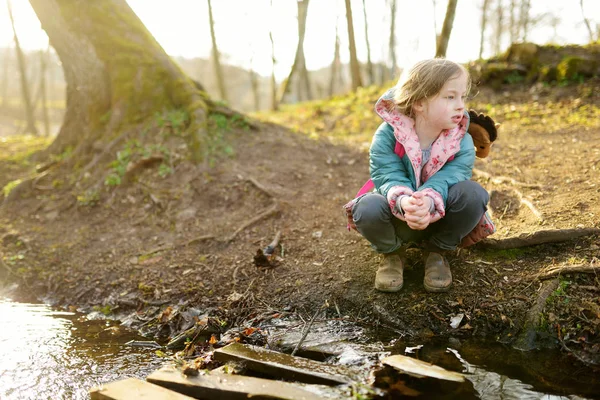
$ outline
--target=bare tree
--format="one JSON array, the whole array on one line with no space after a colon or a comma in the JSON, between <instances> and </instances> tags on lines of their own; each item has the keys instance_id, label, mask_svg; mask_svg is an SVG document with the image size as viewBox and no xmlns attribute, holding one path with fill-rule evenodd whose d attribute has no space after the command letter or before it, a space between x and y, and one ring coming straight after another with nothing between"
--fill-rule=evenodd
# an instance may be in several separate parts
<instances>
[{"instance_id":1,"label":"bare tree","mask_svg":"<svg viewBox=\"0 0 600 400\"><path fill-rule=\"evenodd\" d=\"M439 38L435 56L438 57L445 57L449 40L453 26L457 3L457 0L449 0L448 3L445 17L440 38Z\"/></svg>"},{"instance_id":2,"label":"bare tree","mask_svg":"<svg viewBox=\"0 0 600 400\"><path fill-rule=\"evenodd\" d=\"M215 74L219 91L219 94L222 100L227 101L227 94L224 82L223 73L222 67L220 61L220 54L218 49L214 27L214 20L213 16L211 0L207 0L208 6L209 15L210 31L212 43L212 56Z\"/></svg>"},{"instance_id":3,"label":"bare tree","mask_svg":"<svg viewBox=\"0 0 600 400\"><path fill-rule=\"evenodd\" d=\"M484 38L487 21L487 12L489 4L489 0L484 0L482 5L481 12L481 24L480 39L479 54L477 58L482 59L483 50L484 44Z\"/></svg>"},{"instance_id":4,"label":"bare tree","mask_svg":"<svg viewBox=\"0 0 600 400\"><path fill-rule=\"evenodd\" d=\"M510 44L513 44L518 36L516 18L516 0L510 0L509 15L509 26Z\"/></svg>"},{"instance_id":5,"label":"bare tree","mask_svg":"<svg viewBox=\"0 0 600 400\"><path fill-rule=\"evenodd\" d=\"M374 72L372 63L371 58L371 51L369 38L368 31L368 23L366 5L366 0L363 0L363 13L364 19L365 37L367 52L367 71L369 79L369 84L375 83Z\"/></svg>"},{"instance_id":6,"label":"bare tree","mask_svg":"<svg viewBox=\"0 0 600 400\"><path fill-rule=\"evenodd\" d=\"M498 0L496 7L496 18L495 31L495 35L493 35L494 53L499 55L501 51L502 37L503 33L504 17L503 2L502 0Z\"/></svg>"},{"instance_id":7,"label":"bare tree","mask_svg":"<svg viewBox=\"0 0 600 400\"><path fill-rule=\"evenodd\" d=\"M522 0L520 10L519 26L519 30L521 33L521 39L524 43L527 41L528 33L529 26L531 21L530 16L530 0Z\"/></svg>"},{"instance_id":8,"label":"bare tree","mask_svg":"<svg viewBox=\"0 0 600 400\"><path fill-rule=\"evenodd\" d=\"M357 88L362 86L362 82L360 70L360 66L358 62L355 40L353 22L351 4L351 0L345 0L346 15L348 32L349 43L350 61L350 65L352 84L351 90L356 90Z\"/></svg>"},{"instance_id":9,"label":"bare tree","mask_svg":"<svg viewBox=\"0 0 600 400\"><path fill-rule=\"evenodd\" d=\"M3 67L2 90L2 107L3 109L7 108L8 104L8 99L9 77L9 73L8 75L10 64L10 51L6 47L3 51L3 56L4 60Z\"/></svg>"},{"instance_id":10,"label":"bare tree","mask_svg":"<svg viewBox=\"0 0 600 400\"><path fill-rule=\"evenodd\" d=\"M275 72L276 61L275 54L274 43L272 31L271 29L269 32L269 37L271 45L271 57L272 63L271 80L270 84L271 102L271 109L275 112L278 108L277 93L277 86Z\"/></svg>"},{"instance_id":11,"label":"bare tree","mask_svg":"<svg viewBox=\"0 0 600 400\"><path fill-rule=\"evenodd\" d=\"M335 32L336 36L335 39L334 58L330 67L331 72L329 84L329 96L332 96L334 93L336 82L341 75L341 68L340 49L339 26L339 18L336 22L336 27Z\"/></svg>"},{"instance_id":12,"label":"bare tree","mask_svg":"<svg viewBox=\"0 0 600 400\"><path fill-rule=\"evenodd\" d=\"M397 6L396 0L391 0L390 5L391 8L390 13L391 22L390 26L389 49L390 60L391 62L390 77L388 77L392 80L396 78L397 66L396 52L395 51L396 45L395 38L396 40L395 28L396 12Z\"/></svg>"},{"instance_id":13,"label":"bare tree","mask_svg":"<svg viewBox=\"0 0 600 400\"><path fill-rule=\"evenodd\" d=\"M594 34L589 21L586 17L584 9L583 0L580 0L579 3L580 3L580 7L583 19L588 31L590 43L594 42Z\"/></svg>"},{"instance_id":14,"label":"bare tree","mask_svg":"<svg viewBox=\"0 0 600 400\"><path fill-rule=\"evenodd\" d=\"M20 75L21 89L26 115L26 125L25 132L37 135L39 134L35 125L35 119L30 94L30 90L26 70L25 59L23 54L15 27L11 0L7 0L7 8L12 27L14 38L15 47Z\"/></svg>"},{"instance_id":15,"label":"bare tree","mask_svg":"<svg viewBox=\"0 0 600 400\"><path fill-rule=\"evenodd\" d=\"M48 69L47 67L50 47L49 45L45 51L40 50L39 54L40 66L40 80L39 87L41 106L42 115L42 119L44 124L44 133L46 137L50 136L50 127L48 111L47 96L47 82L46 80ZM36 102L37 105L37 99Z\"/></svg>"},{"instance_id":16,"label":"bare tree","mask_svg":"<svg viewBox=\"0 0 600 400\"><path fill-rule=\"evenodd\" d=\"M305 67L304 46L303 48L306 29L306 23L309 0L297 0L298 14L298 28L299 38L295 58L288 77L283 81L280 87L278 98L278 103L282 103L286 95L290 90L291 83L296 71L300 70L301 77L308 80L308 76L304 74Z\"/></svg>"},{"instance_id":17,"label":"bare tree","mask_svg":"<svg viewBox=\"0 0 600 400\"><path fill-rule=\"evenodd\" d=\"M437 25L437 0L432 0L433 12L433 19L432 17L434 27L435 39L435 45L436 49L437 49L439 37Z\"/></svg>"}]
</instances>

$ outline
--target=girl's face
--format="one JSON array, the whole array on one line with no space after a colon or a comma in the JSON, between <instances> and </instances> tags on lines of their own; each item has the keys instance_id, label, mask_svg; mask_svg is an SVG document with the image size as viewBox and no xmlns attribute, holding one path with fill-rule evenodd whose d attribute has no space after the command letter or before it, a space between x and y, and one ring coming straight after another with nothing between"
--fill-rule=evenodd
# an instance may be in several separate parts
<instances>
[{"instance_id":1,"label":"girl's face","mask_svg":"<svg viewBox=\"0 0 600 400\"><path fill-rule=\"evenodd\" d=\"M465 100L467 92L468 82L466 74L462 72L460 74L448 80L443 86L439 93L432 98L420 101L415 104L416 118L422 118L425 123L430 126L440 130L455 128L462 119L465 108Z\"/></svg>"}]
</instances>

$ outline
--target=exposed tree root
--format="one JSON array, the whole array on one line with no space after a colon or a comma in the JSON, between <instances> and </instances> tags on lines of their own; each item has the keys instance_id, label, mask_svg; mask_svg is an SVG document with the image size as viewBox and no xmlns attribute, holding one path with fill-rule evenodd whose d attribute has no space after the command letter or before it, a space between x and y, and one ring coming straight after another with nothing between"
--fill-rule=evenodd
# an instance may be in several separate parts
<instances>
[{"instance_id":1,"label":"exposed tree root","mask_svg":"<svg viewBox=\"0 0 600 400\"><path fill-rule=\"evenodd\" d=\"M257 188L263 192L270 197L275 197L273 193L263 185L256 180L256 179L252 177L249 177L245 179L250 182Z\"/></svg>"},{"instance_id":2,"label":"exposed tree root","mask_svg":"<svg viewBox=\"0 0 600 400\"><path fill-rule=\"evenodd\" d=\"M541 212L534 206L532 202L523 195L519 190L513 189L513 190L518 196L520 200L521 204L522 204L526 205L539 220L543 220L544 219Z\"/></svg>"},{"instance_id":3,"label":"exposed tree root","mask_svg":"<svg viewBox=\"0 0 600 400\"><path fill-rule=\"evenodd\" d=\"M592 235L596 234L600 234L600 228L582 228L580 229L569 229L543 230L531 233L525 233L515 237L511 237L503 239L485 239L475 245L476 246L493 249L507 249L524 247L547 243L553 243L562 242L575 239L580 237Z\"/></svg>"},{"instance_id":4,"label":"exposed tree root","mask_svg":"<svg viewBox=\"0 0 600 400\"><path fill-rule=\"evenodd\" d=\"M525 187L523 188L542 189L544 186L537 184L531 184L520 182L512 178L503 176L499 176L495 177L487 172L474 168L473 173L474 176L479 177L486 179L495 184L509 183L514 186Z\"/></svg>"},{"instance_id":5,"label":"exposed tree root","mask_svg":"<svg viewBox=\"0 0 600 400\"><path fill-rule=\"evenodd\" d=\"M141 255L145 254L147 255L157 253L163 251L170 250L181 247L184 247L196 242L213 239L216 237L210 233L206 235L202 235L191 239L185 242L166 245L160 246L149 251L145 252L141 252L136 255Z\"/></svg>"},{"instance_id":6,"label":"exposed tree root","mask_svg":"<svg viewBox=\"0 0 600 400\"><path fill-rule=\"evenodd\" d=\"M596 273L600 271L600 265L591 263L589 264L584 264L566 265L551 267L543 270L538 274L534 277L540 280L544 280L549 279L558 275L573 273Z\"/></svg>"},{"instance_id":7,"label":"exposed tree root","mask_svg":"<svg viewBox=\"0 0 600 400\"><path fill-rule=\"evenodd\" d=\"M273 205L266 210L259 214L254 217L243 224L230 235L223 239L224 242L231 242L240 232L262 219L275 214L279 212L279 206L278 202L274 202Z\"/></svg>"}]
</instances>

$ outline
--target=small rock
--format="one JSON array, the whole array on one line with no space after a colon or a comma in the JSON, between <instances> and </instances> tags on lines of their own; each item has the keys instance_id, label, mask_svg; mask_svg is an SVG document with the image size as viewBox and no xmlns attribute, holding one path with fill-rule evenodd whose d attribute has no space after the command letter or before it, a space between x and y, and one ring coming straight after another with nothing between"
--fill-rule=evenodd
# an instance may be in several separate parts
<instances>
[{"instance_id":1,"label":"small rock","mask_svg":"<svg viewBox=\"0 0 600 400\"><path fill-rule=\"evenodd\" d=\"M131 257L128 261L129 263L133 265L137 265L138 263L138 257Z\"/></svg>"}]
</instances>

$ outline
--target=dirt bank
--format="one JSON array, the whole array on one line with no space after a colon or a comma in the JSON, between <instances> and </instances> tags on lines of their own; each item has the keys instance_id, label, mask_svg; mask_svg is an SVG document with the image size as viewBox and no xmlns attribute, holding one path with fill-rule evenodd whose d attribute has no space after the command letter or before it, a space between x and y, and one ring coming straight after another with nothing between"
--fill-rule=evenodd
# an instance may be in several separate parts
<instances>
[{"instance_id":1,"label":"dirt bank","mask_svg":"<svg viewBox=\"0 0 600 400\"><path fill-rule=\"evenodd\" d=\"M0 224L3 281L19 283L19 294L51 299L60 306L100 310L109 315L129 310L163 312L167 307L209 309L229 324L239 324L265 310L294 311L308 316L315 307L325 305L331 318L347 315L363 323L386 325L408 335L494 335L499 341L512 342L532 321L531 308L537 311L535 344L546 336L552 346L559 344L596 363L600 354L600 278L594 273L562 273L547 279L539 275L551 267L590 266L600 259L600 241L595 235L561 243L507 250L463 249L450 260L455 281L452 290L444 295L425 293L420 250L410 249L404 289L395 295L374 292L373 281L379 259L359 235L346 230L341 207L369 177L366 152L291 132L282 126L259 122L256 130L237 129L227 133L235 153L210 169L183 161L173 167L173 173L163 178L157 168L142 169L131 183L102 191L97 197L87 198L68 185L70 172L57 167L1 209ZM578 89L537 87L494 92L482 90L472 106L488 113L504 124L490 158L477 161L476 168L498 179L490 179L480 174L474 177L492 193L491 205L500 238L543 229L600 228L600 84L592 80L592 89L583 97ZM282 232L279 264L272 268L257 268L252 256L271 241L278 230ZM450 327L450 318L463 314L459 328ZM175 334L177 324L165 331L157 323L156 332ZM540 303L541 287L547 288L547 298Z\"/></svg>"}]
</instances>

